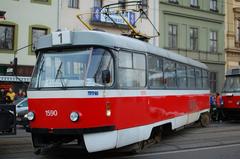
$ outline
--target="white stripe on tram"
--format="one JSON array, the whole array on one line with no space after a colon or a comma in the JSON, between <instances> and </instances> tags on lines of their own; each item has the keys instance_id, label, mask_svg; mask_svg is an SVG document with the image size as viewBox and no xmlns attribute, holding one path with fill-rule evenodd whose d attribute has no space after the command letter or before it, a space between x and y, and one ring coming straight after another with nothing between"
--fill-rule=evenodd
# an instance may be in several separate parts
<instances>
[{"instance_id":1,"label":"white stripe on tram","mask_svg":"<svg viewBox=\"0 0 240 159\"><path fill-rule=\"evenodd\" d=\"M111 97L109 98L118 97L135 97L154 96L171 96L190 95L195 95L210 94L209 90L53 90L55 91L50 90L48 91L28 91L28 96L30 99L33 98L94 98Z\"/></svg>"}]
</instances>

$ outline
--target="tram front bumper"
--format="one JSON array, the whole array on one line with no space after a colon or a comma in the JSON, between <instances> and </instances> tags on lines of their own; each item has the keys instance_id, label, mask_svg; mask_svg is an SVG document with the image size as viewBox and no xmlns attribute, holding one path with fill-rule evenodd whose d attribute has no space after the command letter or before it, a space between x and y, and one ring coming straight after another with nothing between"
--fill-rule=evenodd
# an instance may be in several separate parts
<instances>
[{"instance_id":1,"label":"tram front bumper","mask_svg":"<svg viewBox=\"0 0 240 159\"><path fill-rule=\"evenodd\" d=\"M73 129L75 128L69 129L70 128L64 129L65 128L61 129L57 129L51 128L53 129L45 128L27 128L26 131L29 132L33 133L34 134L48 134L65 135L79 135L93 133L105 132L109 131L113 131L115 130L115 126L105 126L101 127L87 128L77 128Z\"/></svg>"},{"instance_id":2,"label":"tram front bumper","mask_svg":"<svg viewBox=\"0 0 240 159\"><path fill-rule=\"evenodd\" d=\"M78 146L83 147L89 152L94 152L112 149L116 148L117 142L117 130L115 130L115 126L105 126L103 127L79 129L58 129L30 128L29 127L27 131L32 133L32 137L33 145L36 148L46 147L49 145L61 144L70 142L76 139L78 140Z\"/></svg>"}]
</instances>

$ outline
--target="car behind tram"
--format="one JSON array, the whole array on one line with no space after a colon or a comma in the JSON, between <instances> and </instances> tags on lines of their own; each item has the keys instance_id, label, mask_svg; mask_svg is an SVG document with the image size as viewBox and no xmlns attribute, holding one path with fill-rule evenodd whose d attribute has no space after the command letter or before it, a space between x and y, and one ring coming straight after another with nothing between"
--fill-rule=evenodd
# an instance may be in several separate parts
<instances>
[{"instance_id":1,"label":"car behind tram","mask_svg":"<svg viewBox=\"0 0 240 159\"><path fill-rule=\"evenodd\" d=\"M227 119L240 119L240 67L237 68L229 69L226 74L226 78L223 90L222 91L223 106L223 110L224 114Z\"/></svg>"},{"instance_id":2,"label":"car behind tram","mask_svg":"<svg viewBox=\"0 0 240 159\"><path fill-rule=\"evenodd\" d=\"M198 121L205 127L209 121L209 100L208 69L206 65L197 61L191 59L151 45L142 41L123 36L115 35L103 32L93 31L83 31L79 32L61 31L40 38L37 44L37 61L28 91L29 112L27 117L30 121L30 127L28 130L32 135L33 146L38 150L50 145L59 145L75 141L76 146L84 148L89 152L94 152L135 145L139 149L143 148L144 141L158 138L166 128L173 130L180 128L188 124Z\"/></svg>"}]
</instances>

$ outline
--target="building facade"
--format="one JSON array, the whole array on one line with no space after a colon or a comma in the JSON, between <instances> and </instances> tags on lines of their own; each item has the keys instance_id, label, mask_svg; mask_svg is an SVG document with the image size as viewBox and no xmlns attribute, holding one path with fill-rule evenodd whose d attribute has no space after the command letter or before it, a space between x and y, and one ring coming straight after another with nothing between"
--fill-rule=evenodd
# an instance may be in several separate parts
<instances>
[{"instance_id":1,"label":"building facade","mask_svg":"<svg viewBox=\"0 0 240 159\"><path fill-rule=\"evenodd\" d=\"M102 7L109 4L121 2L125 2L125 0L68 0L27 0L23 1L17 0L3 0L0 7L0 11L5 12L5 19L0 19L0 81L4 81L5 84L20 81L13 77L8 77L15 74L25 80L25 77L30 77L36 58L34 54L34 44L39 37L59 29L63 30L67 29L72 31L87 30L87 29L75 16L81 14L82 19L91 25L95 29L117 34L130 33L129 27L123 21L121 17L114 15L113 18L119 23L115 26L112 21L104 15L99 13ZM212 92L220 91L223 84L225 59L224 50L224 0L142 0L142 7L155 27L160 31L160 37L151 38L149 42L157 46L172 50L182 55L187 56L200 61L208 65L210 72L210 84ZM138 19L139 13L131 10L123 16L136 26L136 30L146 35L151 36L157 35L156 31L147 19L147 17L141 17L135 25L134 22ZM14 64L14 58L17 59L18 66L16 72L13 72ZM123 4L122 9L135 9L124 5ZM135 0L127 0L130 2Z\"/></svg>"},{"instance_id":2,"label":"building facade","mask_svg":"<svg viewBox=\"0 0 240 159\"><path fill-rule=\"evenodd\" d=\"M238 0L226 0L225 11L226 14L225 19L225 42L226 62L226 69L230 69L235 67L239 67L240 65L240 1Z\"/></svg>"},{"instance_id":3,"label":"building facade","mask_svg":"<svg viewBox=\"0 0 240 159\"><path fill-rule=\"evenodd\" d=\"M120 16L113 15L113 18L118 22L118 26L114 25L112 21L102 14L97 13L103 6L114 3L125 2L124 0L77 0L2 0L0 7L0 88L6 88L13 87L17 90L22 87L27 87L36 59L34 52L34 47L35 43L39 37L47 34L58 29L63 30L67 29L72 31L87 30L87 28L77 19L76 15L80 14L83 20L93 26L94 29L115 33L116 34L129 33L129 28ZM150 1L146 0L142 0L144 10L152 21L156 28L158 28L158 0L154 0ZM144 18L140 18L136 24L136 30L148 35L156 35L156 32L150 24L146 17ZM133 24L140 14L130 11L123 16ZM157 37L150 40L152 44L159 45L158 39ZM130 9L129 7L124 5L119 9ZM17 68L16 70L15 64L17 64Z\"/></svg>"},{"instance_id":4,"label":"building facade","mask_svg":"<svg viewBox=\"0 0 240 159\"><path fill-rule=\"evenodd\" d=\"M81 30L88 30L76 17L76 15L81 14L82 19L89 24L95 29L104 31L116 34L124 34L129 33L129 28L120 16L114 15L111 17L120 25L116 26L109 18L103 14L98 14L102 7L111 4L125 2L130 2L135 0L87 0L89 1L83 0L60 0L60 9L59 14L60 20L60 28L70 30L76 31ZM158 8L159 2L158 0L142 0L143 9L147 14L149 18L155 27L158 28L159 20L158 16L159 16ZM137 31L149 36L157 35L156 31L155 31L150 23L147 18L143 16L144 17L139 19L135 26ZM118 8L112 9L110 7L110 12L112 11L128 9L128 13L124 14L124 16L132 25L138 18L140 13L132 11L132 9L136 9L136 7L131 7L126 4L126 6L122 6L122 8L116 7ZM149 42L156 46L160 43L158 42L159 38L155 37L156 38L151 38Z\"/></svg>"},{"instance_id":5,"label":"building facade","mask_svg":"<svg viewBox=\"0 0 240 159\"><path fill-rule=\"evenodd\" d=\"M211 92L221 91L223 85L224 79L225 53L224 55L224 0L160 0L159 8L160 30L160 47L172 50L180 54L194 59L200 61L204 63L209 67L210 75L210 84Z\"/></svg>"},{"instance_id":6,"label":"building facade","mask_svg":"<svg viewBox=\"0 0 240 159\"><path fill-rule=\"evenodd\" d=\"M9 87L13 87L16 92L19 89L26 89L28 84L30 80L31 75L36 59L34 52L34 43L40 36L45 35L49 33L53 30L57 30L57 1L49 0L48 1L32 0L23 1L17 0L1 0L0 10L5 12L4 18L0 19L0 88L8 89ZM15 69L15 64L18 66Z\"/></svg>"}]
</instances>

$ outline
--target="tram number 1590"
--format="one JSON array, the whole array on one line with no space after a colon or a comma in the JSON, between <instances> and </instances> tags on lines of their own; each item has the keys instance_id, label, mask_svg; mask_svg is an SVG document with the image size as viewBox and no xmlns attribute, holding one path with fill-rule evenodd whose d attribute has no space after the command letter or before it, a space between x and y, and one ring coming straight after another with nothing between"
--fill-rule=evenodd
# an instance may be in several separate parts
<instances>
[{"instance_id":1,"label":"tram number 1590","mask_svg":"<svg viewBox=\"0 0 240 159\"><path fill-rule=\"evenodd\" d=\"M56 110L45 110L45 115L48 117L53 117L58 115L58 111Z\"/></svg>"}]
</instances>

